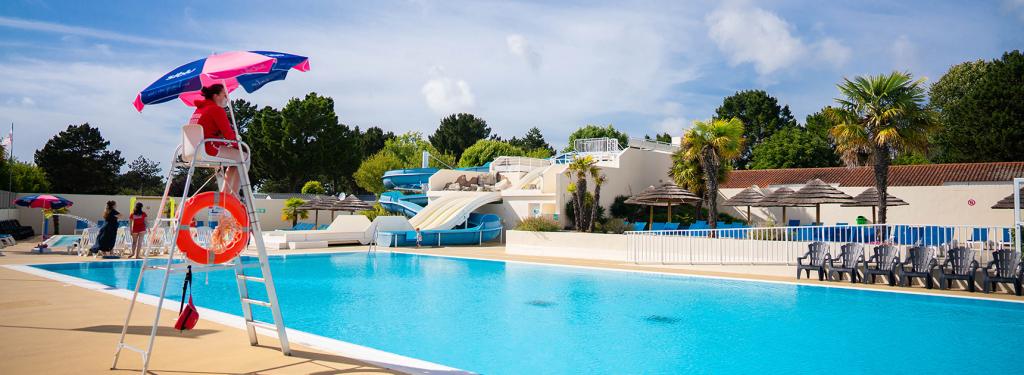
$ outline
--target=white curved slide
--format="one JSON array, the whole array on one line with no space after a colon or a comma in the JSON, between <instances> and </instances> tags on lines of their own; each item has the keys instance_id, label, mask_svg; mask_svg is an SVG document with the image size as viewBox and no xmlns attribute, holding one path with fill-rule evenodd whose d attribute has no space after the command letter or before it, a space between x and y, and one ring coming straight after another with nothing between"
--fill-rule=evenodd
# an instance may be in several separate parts
<instances>
[{"instance_id":1,"label":"white curved slide","mask_svg":"<svg viewBox=\"0 0 1024 375\"><path fill-rule=\"evenodd\" d=\"M409 219L409 224L422 230L448 230L465 221L472 212L484 205L501 199L501 192L449 192L442 197L432 201L416 215Z\"/></svg>"}]
</instances>

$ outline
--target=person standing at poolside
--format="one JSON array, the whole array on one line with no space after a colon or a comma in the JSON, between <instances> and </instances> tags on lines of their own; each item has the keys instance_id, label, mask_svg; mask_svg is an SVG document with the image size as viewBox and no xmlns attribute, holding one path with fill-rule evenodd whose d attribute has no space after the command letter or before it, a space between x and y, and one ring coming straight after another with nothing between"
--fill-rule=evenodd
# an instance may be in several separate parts
<instances>
[{"instance_id":1,"label":"person standing at poolside","mask_svg":"<svg viewBox=\"0 0 1024 375\"><path fill-rule=\"evenodd\" d=\"M116 202L111 200L106 202L106 207L103 215L104 225L100 228L96 238L96 242L90 250L90 254L103 253L110 253L114 248L117 236L118 226L118 222L120 213L116 210Z\"/></svg>"},{"instance_id":2,"label":"person standing at poolside","mask_svg":"<svg viewBox=\"0 0 1024 375\"><path fill-rule=\"evenodd\" d=\"M204 99L195 101L196 109L188 123L197 124L203 127L204 138L209 139L218 138L237 142L237 137L224 109L228 102L227 89L221 84L216 84L200 89ZM236 160L242 160L242 155L236 143L218 142L206 142L206 153L211 156ZM237 196L239 188L239 177L237 167L226 167L224 173L224 181L221 187L221 192Z\"/></svg>"},{"instance_id":3,"label":"person standing at poolside","mask_svg":"<svg viewBox=\"0 0 1024 375\"><path fill-rule=\"evenodd\" d=\"M422 234L420 230L420 228L416 228L415 231L416 248L420 248L423 239Z\"/></svg>"},{"instance_id":4,"label":"person standing at poolside","mask_svg":"<svg viewBox=\"0 0 1024 375\"><path fill-rule=\"evenodd\" d=\"M142 254L143 240L144 234L146 230L146 220L147 216L145 212L143 212L143 204L137 201L134 210L130 216L130 230L132 241L132 252L130 256L136 258L140 258Z\"/></svg>"}]
</instances>

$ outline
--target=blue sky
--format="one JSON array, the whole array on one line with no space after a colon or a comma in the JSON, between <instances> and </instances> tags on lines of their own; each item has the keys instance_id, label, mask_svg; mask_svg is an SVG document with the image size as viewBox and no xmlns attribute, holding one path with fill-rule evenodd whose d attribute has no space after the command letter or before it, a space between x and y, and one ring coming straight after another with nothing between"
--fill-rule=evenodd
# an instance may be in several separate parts
<instances>
[{"instance_id":1,"label":"blue sky","mask_svg":"<svg viewBox=\"0 0 1024 375\"><path fill-rule=\"evenodd\" d=\"M695 120L709 118L724 97L738 90L764 89L789 106L800 120L833 101L841 77L905 70L933 82L952 65L969 60L997 58L1005 51L1024 47L1024 0L986 1L742 1L488 2L430 1L318 2L280 7L280 2L245 1L107 2L7 0L0 5L0 124L16 123L15 156L25 161L54 134L68 125L88 122L98 127L128 161L142 154L165 165L179 139L178 130L192 112L176 101L148 107L139 115L130 105L137 92L169 69L216 51L264 49L308 55L313 69L241 97L261 105L282 106L288 99L312 91L333 97L341 122L362 127L379 126L392 131L432 131L443 115L463 110L485 118L496 133L504 137L520 136L531 126L539 126L551 144L563 144L570 131L586 123L613 124L635 136L665 132L678 135Z\"/></svg>"}]
</instances>

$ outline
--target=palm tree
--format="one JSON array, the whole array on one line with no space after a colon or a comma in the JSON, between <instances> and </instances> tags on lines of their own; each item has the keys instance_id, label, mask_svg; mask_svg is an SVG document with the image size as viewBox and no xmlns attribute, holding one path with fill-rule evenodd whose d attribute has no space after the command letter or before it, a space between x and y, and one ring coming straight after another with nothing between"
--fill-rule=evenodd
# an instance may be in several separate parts
<instances>
[{"instance_id":1,"label":"palm tree","mask_svg":"<svg viewBox=\"0 0 1024 375\"><path fill-rule=\"evenodd\" d=\"M744 126L741 120L735 118L728 120L714 119L708 122L696 121L691 129L684 134L680 158L686 162L696 162L702 170L709 216L708 221L710 229L716 228L718 213L717 200L718 188L723 168L727 168L731 161L739 156L743 148L744 140L743 136Z\"/></svg>"},{"instance_id":2,"label":"palm tree","mask_svg":"<svg viewBox=\"0 0 1024 375\"><path fill-rule=\"evenodd\" d=\"M577 230L582 231L589 231L591 228L591 222L596 211L594 207L597 203L588 203L587 200L588 191L587 190L588 178L592 176L600 176L599 170L596 166L596 162L590 155L581 157L577 156L569 164L567 168L570 178L576 181L569 186L569 192L572 193L572 200L574 219L574 224ZM603 183L603 179L597 183Z\"/></svg>"},{"instance_id":3,"label":"palm tree","mask_svg":"<svg viewBox=\"0 0 1024 375\"><path fill-rule=\"evenodd\" d=\"M706 190L706 184L703 170L698 160L685 160L685 149L680 149L673 154L673 163L669 173L676 185L692 192L702 199L695 206L695 219L701 219L701 210L707 198ZM734 167L730 164L723 164L719 170L718 179L719 182L724 182L728 174Z\"/></svg>"},{"instance_id":4,"label":"palm tree","mask_svg":"<svg viewBox=\"0 0 1024 375\"><path fill-rule=\"evenodd\" d=\"M600 203L600 194L602 185L606 181L606 177L600 173L600 168L593 167L591 170L591 176L594 180L595 184L595 188L593 196L593 204L590 210L590 217L587 229L588 232L593 232L594 223L598 212L597 207Z\"/></svg>"},{"instance_id":5,"label":"palm tree","mask_svg":"<svg viewBox=\"0 0 1024 375\"><path fill-rule=\"evenodd\" d=\"M894 72L875 76L858 76L852 80L844 78L844 82L837 86L844 98L836 98L839 108L830 108L825 112L835 124L830 131L838 151L846 165L874 165L875 185L878 192L879 206L878 223L886 223L887 208L885 204L887 197L887 180L889 167L894 154L913 151L927 153L928 137L938 124L936 113L925 107L925 90L923 86L924 79L914 80L909 73Z\"/></svg>"},{"instance_id":6,"label":"palm tree","mask_svg":"<svg viewBox=\"0 0 1024 375\"><path fill-rule=\"evenodd\" d=\"M293 228L299 219L308 219L308 210L298 208L307 202L299 198L289 198L282 209L281 217L282 221L291 221Z\"/></svg>"}]
</instances>

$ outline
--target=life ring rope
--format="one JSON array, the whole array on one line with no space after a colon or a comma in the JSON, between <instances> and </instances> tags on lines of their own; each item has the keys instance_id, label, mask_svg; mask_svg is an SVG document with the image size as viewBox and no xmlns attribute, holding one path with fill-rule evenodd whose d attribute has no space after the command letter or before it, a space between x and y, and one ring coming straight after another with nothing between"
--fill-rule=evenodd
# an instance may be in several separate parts
<instances>
[{"instance_id":1,"label":"life ring rope","mask_svg":"<svg viewBox=\"0 0 1024 375\"><path fill-rule=\"evenodd\" d=\"M179 234L176 243L186 257L194 262L202 264L217 264L226 262L238 256L248 243L250 227L248 213L245 207L236 197L218 192L202 192L188 199L185 203L178 227ZM191 232L192 227L188 225L202 209L217 207L223 208L231 218L222 218L218 227L214 229L208 244L209 248L205 248L195 241Z\"/></svg>"}]
</instances>

